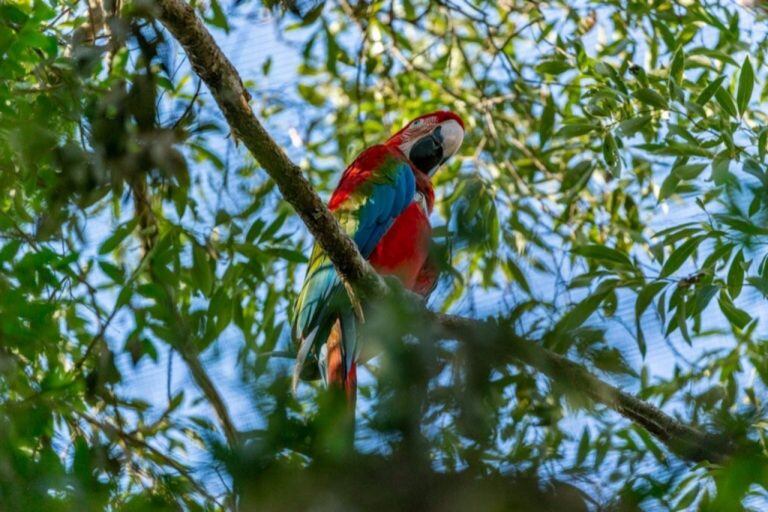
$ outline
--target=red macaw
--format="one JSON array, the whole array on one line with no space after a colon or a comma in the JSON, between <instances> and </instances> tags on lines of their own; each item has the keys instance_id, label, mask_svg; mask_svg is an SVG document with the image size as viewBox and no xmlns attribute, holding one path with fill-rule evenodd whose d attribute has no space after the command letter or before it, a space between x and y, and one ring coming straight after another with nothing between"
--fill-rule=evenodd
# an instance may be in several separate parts
<instances>
[{"instance_id":1,"label":"red macaw","mask_svg":"<svg viewBox=\"0 0 768 512\"><path fill-rule=\"evenodd\" d=\"M383 144L375 145L363 151L345 171L328 204L329 209L349 236L354 240L361 253L380 274L397 276L405 287L423 295L430 293L436 279L436 272L428 260L431 231L429 220L434 201L434 193L430 178L438 168L458 151L464 136L464 124L456 114L446 111L436 111L413 120ZM319 245L314 245L303 286L294 309L293 336L298 352L294 374L294 389L300 378L311 379L321 375L328 386L337 386L344 390L352 408L356 397L356 365L360 354L356 332L356 317L349 297L330 260Z\"/></svg>"}]
</instances>

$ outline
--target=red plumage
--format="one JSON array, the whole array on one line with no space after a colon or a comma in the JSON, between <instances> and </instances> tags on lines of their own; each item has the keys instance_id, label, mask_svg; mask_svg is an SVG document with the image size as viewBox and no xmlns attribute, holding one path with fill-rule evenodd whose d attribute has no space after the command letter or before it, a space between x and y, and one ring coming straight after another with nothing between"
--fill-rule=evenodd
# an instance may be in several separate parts
<instances>
[{"instance_id":1,"label":"red plumage","mask_svg":"<svg viewBox=\"0 0 768 512\"><path fill-rule=\"evenodd\" d=\"M382 275L394 275L400 278L406 288L413 290L418 275L427 260L431 235L429 219L434 203L434 191L429 177L417 171L414 175L416 182L416 190L424 199L422 203L413 202L397 217L368 258L373 267ZM347 200L352 193L371 179L371 174L377 170L386 158L391 157L408 161L407 157L396 147L397 135L386 144L373 146L364 151L344 173L328 204L329 210L334 211Z\"/></svg>"}]
</instances>

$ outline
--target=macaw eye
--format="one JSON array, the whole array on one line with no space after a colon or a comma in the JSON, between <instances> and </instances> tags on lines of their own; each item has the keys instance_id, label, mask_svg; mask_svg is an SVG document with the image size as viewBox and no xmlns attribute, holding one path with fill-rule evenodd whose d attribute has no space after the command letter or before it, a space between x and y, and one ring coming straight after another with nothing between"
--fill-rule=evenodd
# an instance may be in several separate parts
<instances>
[{"instance_id":1,"label":"macaw eye","mask_svg":"<svg viewBox=\"0 0 768 512\"><path fill-rule=\"evenodd\" d=\"M412 125L414 127L418 127L423 123L422 120L415 120Z\"/></svg>"}]
</instances>

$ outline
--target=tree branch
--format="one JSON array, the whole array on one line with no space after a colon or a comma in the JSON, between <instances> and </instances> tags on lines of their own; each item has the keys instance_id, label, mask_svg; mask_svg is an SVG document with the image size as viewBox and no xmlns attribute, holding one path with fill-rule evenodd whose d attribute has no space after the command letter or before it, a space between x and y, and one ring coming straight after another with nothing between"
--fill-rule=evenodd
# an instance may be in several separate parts
<instances>
[{"instance_id":1,"label":"tree branch","mask_svg":"<svg viewBox=\"0 0 768 512\"><path fill-rule=\"evenodd\" d=\"M362 257L351 239L345 234L302 173L270 136L255 116L248 102L250 98L237 71L218 46L192 7L182 0L158 0L159 19L183 47L194 70L209 88L231 129L275 182L283 196L294 208L317 241L329 256L341 276L362 296L374 297L390 293L389 287ZM473 349L484 350L504 361L521 362L540 371L555 381L571 388L577 388L596 402L609 407L647 430L679 456L690 461L722 462L733 449L730 444L725 444L717 437L680 422L654 406L603 381L578 364L542 347L534 341L519 338L512 329L492 322L439 314L430 311L419 301L413 300L413 305L424 319L442 327L447 336L472 345Z\"/></svg>"}]
</instances>

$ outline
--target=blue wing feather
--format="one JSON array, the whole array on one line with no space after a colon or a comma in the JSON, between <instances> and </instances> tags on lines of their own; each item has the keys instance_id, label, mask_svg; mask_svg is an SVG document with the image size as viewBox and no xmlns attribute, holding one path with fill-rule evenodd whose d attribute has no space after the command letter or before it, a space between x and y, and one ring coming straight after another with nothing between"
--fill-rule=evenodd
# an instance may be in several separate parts
<instances>
[{"instance_id":1,"label":"blue wing feather","mask_svg":"<svg viewBox=\"0 0 768 512\"><path fill-rule=\"evenodd\" d=\"M378 243L397 217L403 212L405 208L413 199L415 192L415 178L409 164L401 163L398 167L393 182L378 183L372 187L372 191L367 200L361 208L358 215L359 223L353 237L362 255L367 258L373 251Z\"/></svg>"}]
</instances>

